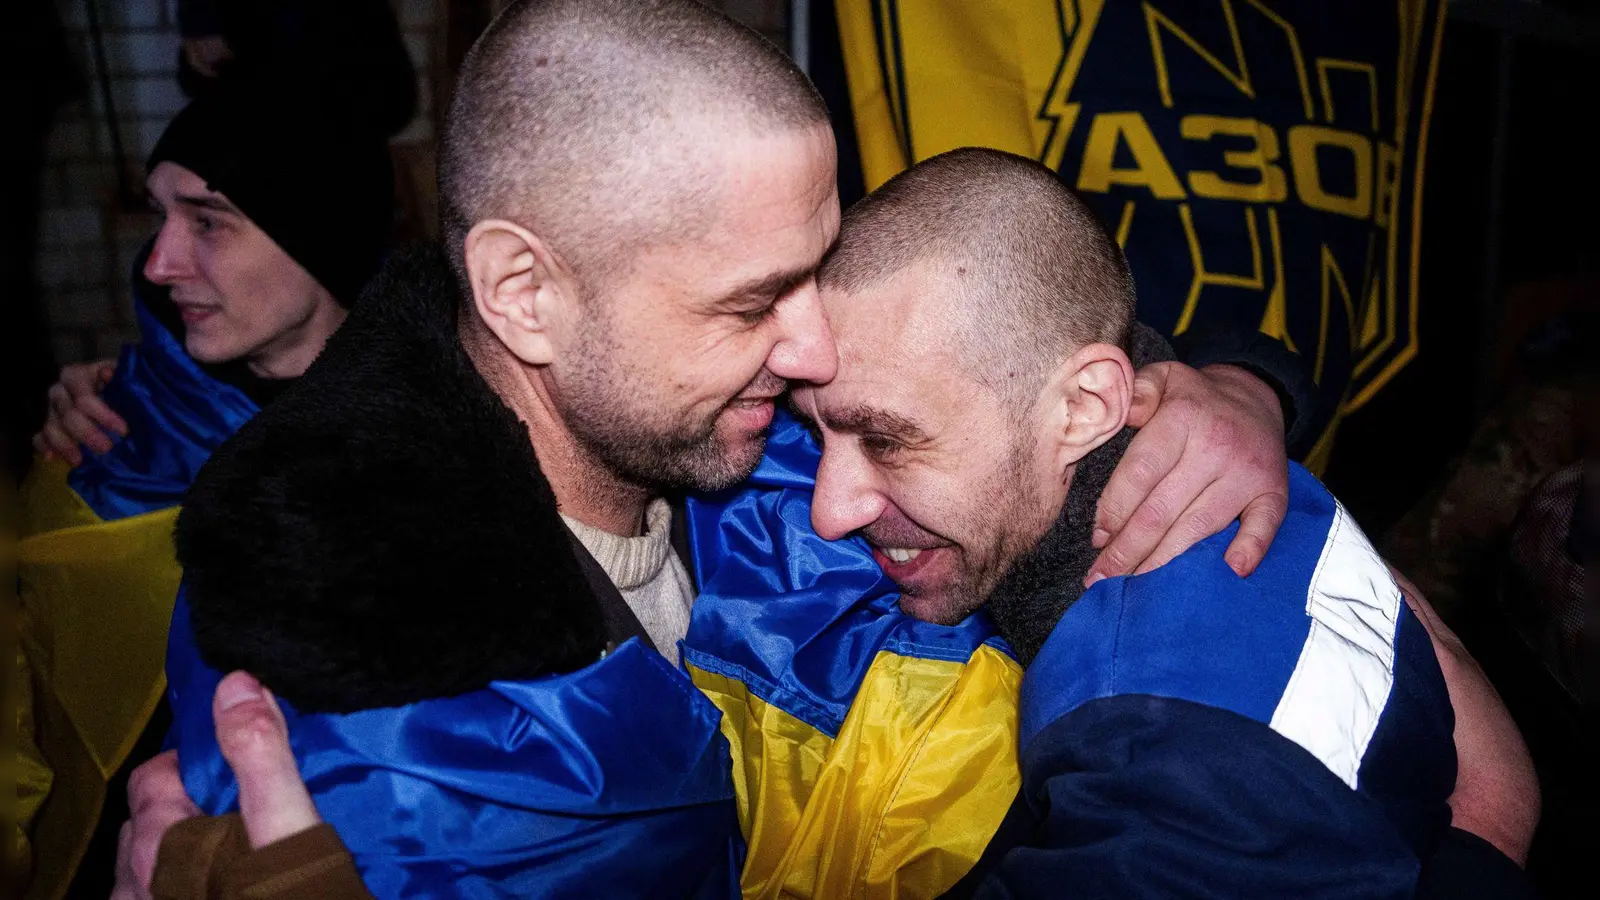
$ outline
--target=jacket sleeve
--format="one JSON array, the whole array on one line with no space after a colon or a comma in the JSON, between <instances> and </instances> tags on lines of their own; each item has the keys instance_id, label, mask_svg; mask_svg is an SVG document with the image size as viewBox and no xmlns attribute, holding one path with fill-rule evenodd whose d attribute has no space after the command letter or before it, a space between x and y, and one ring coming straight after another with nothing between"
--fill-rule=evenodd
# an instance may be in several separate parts
<instances>
[{"instance_id":1,"label":"jacket sleeve","mask_svg":"<svg viewBox=\"0 0 1600 900\"><path fill-rule=\"evenodd\" d=\"M1197 328L1173 339L1173 346L1179 360L1196 369L1211 365L1228 364L1248 369L1276 391L1283 410L1286 431L1285 442L1294 458L1299 459L1322 432L1330 411L1322 408L1317 385L1308 361L1280 341L1251 328L1214 325Z\"/></svg>"},{"instance_id":2,"label":"jacket sleeve","mask_svg":"<svg viewBox=\"0 0 1600 900\"><path fill-rule=\"evenodd\" d=\"M1376 804L1351 790L1307 751L1258 722L1230 712L1185 701L1139 695L1121 695L1085 703L1041 729L1023 751L1023 796L1037 824L1021 843L1004 854L976 891L984 898L1102 897L1117 898L1173 897L1413 897L1421 868L1411 849Z\"/></svg>"},{"instance_id":3,"label":"jacket sleeve","mask_svg":"<svg viewBox=\"0 0 1600 900\"><path fill-rule=\"evenodd\" d=\"M1530 879L1516 863L1487 841L1467 831L1451 828L1425 863L1416 896L1420 900L1533 900L1539 896Z\"/></svg>"},{"instance_id":4,"label":"jacket sleeve","mask_svg":"<svg viewBox=\"0 0 1600 900\"><path fill-rule=\"evenodd\" d=\"M153 900L300 900L372 900L373 895L367 890L347 849L331 826L324 824L252 851L238 814L216 817L196 817L174 825L162 842L151 888Z\"/></svg>"}]
</instances>

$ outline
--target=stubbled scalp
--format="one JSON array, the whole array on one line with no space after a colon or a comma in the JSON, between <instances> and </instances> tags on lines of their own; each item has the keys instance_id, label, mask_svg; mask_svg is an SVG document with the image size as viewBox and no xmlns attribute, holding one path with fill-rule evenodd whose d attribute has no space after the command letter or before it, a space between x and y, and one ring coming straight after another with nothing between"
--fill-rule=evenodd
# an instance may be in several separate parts
<instances>
[{"instance_id":1,"label":"stubbled scalp","mask_svg":"<svg viewBox=\"0 0 1600 900\"><path fill-rule=\"evenodd\" d=\"M853 296L917 263L939 265L960 320L954 332L977 379L1010 399L1031 403L1049 372L1080 346L1102 342L1126 348L1134 310L1133 281L1122 252L1089 208L1049 169L1025 157L989 149L963 148L932 157L894 178L844 213L839 242L819 273L824 291Z\"/></svg>"},{"instance_id":2,"label":"stubbled scalp","mask_svg":"<svg viewBox=\"0 0 1600 900\"><path fill-rule=\"evenodd\" d=\"M786 56L753 31L692 0L526 0L510 4L479 39L462 65L441 148L440 167L445 231L457 277L464 276L462 242L474 223L491 218L508 219L534 231L588 282L602 280L629 266L634 250L654 239L693 235L710 213L703 199L717 173L704 166L696 149L737 129L760 133L826 124L826 109L810 83Z\"/></svg>"}]
</instances>

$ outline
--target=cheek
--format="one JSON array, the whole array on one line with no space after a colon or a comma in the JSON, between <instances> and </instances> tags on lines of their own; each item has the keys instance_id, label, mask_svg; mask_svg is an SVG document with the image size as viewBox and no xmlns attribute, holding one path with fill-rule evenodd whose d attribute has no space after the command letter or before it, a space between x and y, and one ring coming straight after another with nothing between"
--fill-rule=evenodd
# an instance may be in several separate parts
<instances>
[{"instance_id":1,"label":"cheek","mask_svg":"<svg viewBox=\"0 0 1600 900\"><path fill-rule=\"evenodd\" d=\"M197 266L203 278L216 294L228 318L241 323L254 321L259 318L264 304L260 298L271 294L282 281L282 274L260 264L238 248L236 242L223 238L197 240L196 249Z\"/></svg>"},{"instance_id":2,"label":"cheek","mask_svg":"<svg viewBox=\"0 0 1600 900\"><path fill-rule=\"evenodd\" d=\"M1029 548L1053 525L1056 512L1047 508L1046 493L1041 482L1034 479L1033 474L1012 466L992 473L978 485L976 492L988 497L990 502L978 508L979 519L975 520L975 527L986 534L988 546L1001 555Z\"/></svg>"},{"instance_id":3,"label":"cheek","mask_svg":"<svg viewBox=\"0 0 1600 900\"><path fill-rule=\"evenodd\" d=\"M963 525L967 518L965 504L970 502L971 492L940 473L915 468L881 469L876 474L880 490L891 505L913 524L924 530L956 543L963 543L967 537Z\"/></svg>"},{"instance_id":4,"label":"cheek","mask_svg":"<svg viewBox=\"0 0 1600 900\"><path fill-rule=\"evenodd\" d=\"M1007 532L1034 520L1031 505L1014 475L980 469L954 473L929 473L917 480L918 484L901 489L904 500L903 509L915 520L940 531L943 536L979 556L989 555L994 547L1005 539Z\"/></svg>"},{"instance_id":5,"label":"cheek","mask_svg":"<svg viewBox=\"0 0 1600 900\"><path fill-rule=\"evenodd\" d=\"M196 269L202 279L218 295L217 299L226 309L231 306L232 287L225 276L230 268L225 250L216 246L214 242L203 239L196 239L193 251Z\"/></svg>"},{"instance_id":6,"label":"cheek","mask_svg":"<svg viewBox=\"0 0 1600 900\"><path fill-rule=\"evenodd\" d=\"M677 355L675 367L682 382L681 389L698 397L724 402L736 395L754 380L764 367L773 343L762 327L734 332L722 330L707 334L693 344L692 352Z\"/></svg>"},{"instance_id":7,"label":"cheek","mask_svg":"<svg viewBox=\"0 0 1600 900\"><path fill-rule=\"evenodd\" d=\"M252 331L271 333L302 318L313 304L315 282L303 269L281 258L265 254L245 252L243 248L221 244L204 250L202 268L207 280L220 295L227 317L237 324Z\"/></svg>"}]
</instances>

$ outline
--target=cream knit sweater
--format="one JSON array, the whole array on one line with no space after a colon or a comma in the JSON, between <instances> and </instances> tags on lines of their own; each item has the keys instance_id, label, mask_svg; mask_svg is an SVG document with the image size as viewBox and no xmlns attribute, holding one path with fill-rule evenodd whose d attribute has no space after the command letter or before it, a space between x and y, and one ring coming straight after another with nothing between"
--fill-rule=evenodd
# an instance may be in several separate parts
<instances>
[{"instance_id":1,"label":"cream knit sweater","mask_svg":"<svg viewBox=\"0 0 1600 900\"><path fill-rule=\"evenodd\" d=\"M659 651L676 666L678 662L678 642L686 636L694 593L690 578L670 543L672 509L665 499L656 499L646 510L644 535L636 537L621 537L584 524L563 514L562 519L608 575Z\"/></svg>"}]
</instances>

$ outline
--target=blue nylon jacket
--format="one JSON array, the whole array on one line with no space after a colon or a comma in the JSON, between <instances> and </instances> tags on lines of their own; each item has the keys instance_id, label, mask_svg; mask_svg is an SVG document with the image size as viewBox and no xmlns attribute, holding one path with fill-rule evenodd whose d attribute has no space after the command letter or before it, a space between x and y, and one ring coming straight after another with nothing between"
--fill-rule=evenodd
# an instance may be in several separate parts
<instances>
[{"instance_id":1,"label":"blue nylon jacket","mask_svg":"<svg viewBox=\"0 0 1600 900\"><path fill-rule=\"evenodd\" d=\"M1259 570L1241 580L1222 558L1237 526L1202 542L1169 564L1145 575L1099 581L1067 610L1024 678L1021 714L1023 795L1035 821L1030 833L1003 857L978 896L1023 898L1061 895L1137 897L1412 897L1422 866L1450 826L1447 799L1456 781L1452 708L1429 638L1366 538L1316 478L1294 466L1288 515Z\"/></svg>"}]
</instances>

